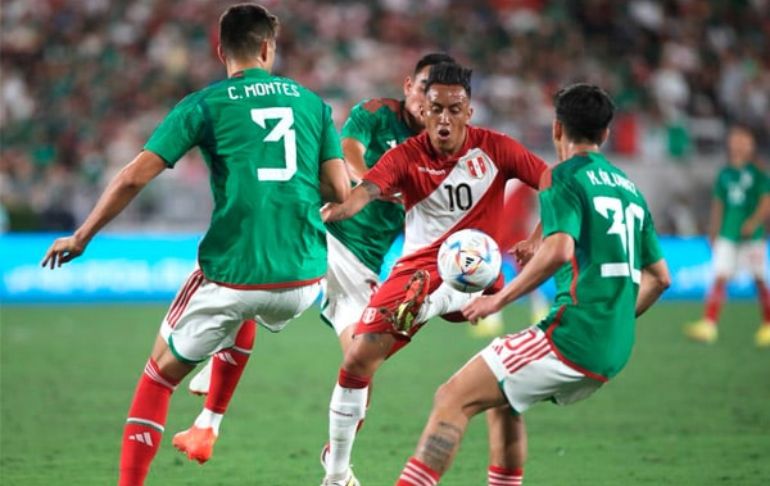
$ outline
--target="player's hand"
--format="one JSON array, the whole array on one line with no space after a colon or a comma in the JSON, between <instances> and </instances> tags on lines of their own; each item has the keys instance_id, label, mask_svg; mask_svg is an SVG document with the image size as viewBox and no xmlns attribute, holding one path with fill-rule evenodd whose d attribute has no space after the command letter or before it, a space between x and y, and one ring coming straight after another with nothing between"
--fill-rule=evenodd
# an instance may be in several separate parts
<instances>
[{"instance_id":1,"label":"player's hand","mask_svg":"<svg viewBox=\"0 0 770 486\"><path fill-rule=\"evenodd\" d=\"M331 202L324 205L320 210L321 218L324 223L338 220L340 211L339 210L340 204Z\"/></svg>"},{"instance_id":2,"label":"player's hand","mask_svg":"<svg viewBox=\"0 0 770 486\"><path fill-rule=\"evenodd\" d=\"M741 236L745 238L751 237L758 227L757 223L750 219L746 220L741 227Z\"/></svg>"},{"instance_id":3,"label":"player's hand","mask_svg":"<svg viewBox=\"0 0 770 486\"><path fill-rule=\"evenodd\" d=\"M501 308L500 301L496 295L490 295L488 296L482 295L465 305L462 310L464 317L474 325L476 324L478 320L499 311Z\"/></svg>"},{"instance_id":4,"label":"player's hand","mask_svg":"<svg viewBox=\"0 0 770 486\"><path fill-rule=\"evenodd\" d=\"M68 262L79 256L84 252L86 244L73 235L72 236L64 237L56 239L46 253L44 258L41 263L42 268L48 266L52 269L59 267L63 264Z\"/></svg>"},{"instance_id":5,"label":"player's hand","mask_svg":"<svg viewBox=\"0 0 770 486\"><path fill-rule=\"evenodd\" d=\"M529 240L523 240L515 244L508 252L513 256L518 264L522 267L528 263L534 255L538 248L538 244Z\"/></svg>"}]
</instances>

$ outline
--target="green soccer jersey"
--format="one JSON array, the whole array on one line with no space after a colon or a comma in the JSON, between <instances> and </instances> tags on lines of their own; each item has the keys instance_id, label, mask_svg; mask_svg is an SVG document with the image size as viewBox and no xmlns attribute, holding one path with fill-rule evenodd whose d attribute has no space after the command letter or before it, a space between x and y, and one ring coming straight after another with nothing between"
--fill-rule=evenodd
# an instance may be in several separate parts
<instances>
[{"instance_id":1,"label":"green soccer jersey","mask_svg":"<svg viewBox=\"0 0 770 486\"><path fill-rule=\"evenodd\" d=\"M546 176L540 192L541 214L544 237L557 233L566 233L576 241L573 261L562 266L555 274L557 293L550 315L538 326L546 332L561 357L593 378L604 380L616 375L626 364L634 342L635 326L635 305L641 277L641 269L661 259L662 254L648 207L641 193L622 171L611 164L599 152L576 156L554 167L550 175L550 187Z\"/></svg>"},{"instance_id":2,"label":"green soccer jersey","mask_svg":"<svg viewBox=\"0 0 770 486\"><path fill-rule=\"evenodd\" d=\"M198 261L205 276L212 281L247 288L275 288L295 286L322 277L326 271L326 235L319 211L321 204L319 169L325 161L342 157L339 139L332 121L331 110L318 96L290 79L273 76L261 69L249 69L186 97L168 114L145 145L145 149L160 155L170 168L192 147L198 146L210 170L210 183L214 204L210 225L199 246Z\"/></svg>"},{"instance_id":3,"label":"green soccer jersey","mask_svg":"<svg viewBox=\"0 0 770 486\"><path fill-rule=\"evenodd\" d=\"M404 210L402 205L380 200L374 200L352 218L327 224L328 231L350 250L361 262L375 273L379 273L385 255L395 239L403 229L404 219ZM366 147L365 158L367 168L374 166L384 153L402 142L414 134L404 121L405 109L402 102L394 99L373 99L361 102L352 109L349 117L342 128L342 137L356 139Z\"/></svg>"},{"instance_id":4,"label":"green soccer jersey","mask_svg":"<svg viewBox=\"0 0 770 486\"><path fill-rule=\"evenodd\" d=\"M737 242L744 239L741 235L741 227L751 216L756 210L762 197L770 191L770 182L765 174L751 162L741 168L726 166L720 171L716 179L713 193L723 204L723 212L719 236ZM748 239L754 240L762 238L764 231L763 227L759 227Z\"/></svg>"}]
</instances>

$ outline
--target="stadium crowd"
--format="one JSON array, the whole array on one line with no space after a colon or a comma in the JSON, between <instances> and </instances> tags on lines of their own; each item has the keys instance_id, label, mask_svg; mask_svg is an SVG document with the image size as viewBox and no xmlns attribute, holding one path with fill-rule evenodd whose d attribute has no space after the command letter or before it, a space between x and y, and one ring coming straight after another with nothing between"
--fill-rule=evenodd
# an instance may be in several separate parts
<instances>
[{"instance_id":1,"label":"stadium crowd","mask_svg":"<svg viewBox=\"0 0 770 486\"><path fill-rule=\"evenodd\" d=\"M610 0L560 1L534 0L402 0L350 1L268 0L263 2L283 20L277 71L320 93L335 109L335 119L341 122L354 102L366 97L400 94L400 84L417 57L428 50L445 50L474 69L474 122L512 134L534 150L550 152L551 96L558 86L580 79L606 87L620 105L609 152L641 164L669 163L698 164L704 155L720 160L726 122L739 121L755 130L763 152L770 143L770 0L633 0L616 3ZM133 158L159 120L181 96L225 75L215 53L217 20L223 2L143 0L123 1L5 0L0 35L1 102L0 228L19 230L71 230L89 210L102 187L120 167ZM183 162L165 183L150 191L119 222L125 226L152 228L161 213L165 228L187 229L203 227L205 210L189 210L210 204L204 167Z\"/></svg>"}]
</instances>

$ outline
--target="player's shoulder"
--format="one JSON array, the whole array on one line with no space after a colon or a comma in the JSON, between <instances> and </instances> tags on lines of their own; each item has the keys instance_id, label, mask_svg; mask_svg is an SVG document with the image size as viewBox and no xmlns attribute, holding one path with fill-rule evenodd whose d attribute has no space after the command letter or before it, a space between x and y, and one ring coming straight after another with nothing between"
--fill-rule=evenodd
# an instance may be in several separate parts
<instances>
[{"instance_id":1,"label":"player's shoulder","mask_svg":"<svg viewBox=\"0 0 770 486\"><path fill-rule=\"evenodd\" d=\"M362 100L354 108L371 114L375 114L385 109L385 113L391 113L397 115L401 112L401 101L393 98L370 98Z\"/></svg>"},{"instance_id":2,"label":"player's shoulder","mask_svg":"<svg viewBox=\"0 0 770 486\"><path fill-rule=\"evenodd\" d=\"M476 143L477 144L483 145L487 144L492 146L509 145L521 146L521 143L509 135L489 128L470 125L468 127L469 134Z\"/></svg>"},{"instance_id":3,"label":"player's shoulder","mask_svg":"<svg viewBox=\"0 0 770 486\"><path fill-rule=\"evenodd\" d=\"M553 180L554 181L561 184L568 184L575 181L575 175L586 169L591 165L596 163L591 158L583 155L576 155L550 168L549 171Z\"/></svg>"}]
</instances>

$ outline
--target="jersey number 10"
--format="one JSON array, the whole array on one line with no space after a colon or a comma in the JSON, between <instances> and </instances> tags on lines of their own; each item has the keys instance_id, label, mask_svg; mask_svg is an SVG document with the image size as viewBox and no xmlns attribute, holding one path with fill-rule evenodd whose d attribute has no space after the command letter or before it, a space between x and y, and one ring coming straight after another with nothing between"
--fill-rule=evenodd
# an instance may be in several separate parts
<instances>
[{"instance_id":1,"label":"jersey number 10","mask_svg":"<svg viewBox=\"0 0 770 486\"><path fill-rule=\"evenodd\" d=\"M644 219L644 209L635 203L629 204L624 211L622 201L616 197L597 196L592 199L595 210L606 219L611 219L612 223L606 234L611 235L618 235L627 260L623 262L600 264L601 277L631 277L633 282L639 284L641 280L640 270L634 266L635 240L635 224L638 219L640 229Z\"/></svg>"},{"instance_id":2,"label":"jersey number 10","mask_svg":"<svg viewBox=\"0 0 770 486\"><path fill-rule=\"evenodd\" d=\"M268 108L251 109L251 120L262 128L266 128L266 120L271 119L278 119L279 121L263 140L265 142L278 142L283 139L284 146L285 168L257 168L257 175L259 181L287 181L291 179L297 170L296 134L293 128L294 118L292 109L287 107L274 107Z\"/></svg>"}]
</instances>

